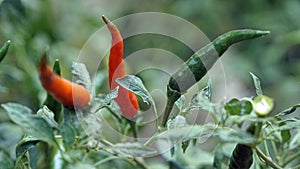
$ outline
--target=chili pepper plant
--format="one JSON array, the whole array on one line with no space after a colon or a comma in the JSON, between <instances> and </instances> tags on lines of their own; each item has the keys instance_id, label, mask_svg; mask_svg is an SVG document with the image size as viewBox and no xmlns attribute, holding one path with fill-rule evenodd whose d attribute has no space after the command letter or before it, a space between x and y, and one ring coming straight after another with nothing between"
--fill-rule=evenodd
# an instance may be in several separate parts
<instances>
[{"instance_id":1,"label":"chili pepper plant","mask_svg":"<svg viewBox=\"0 0 300 169\"><path fill-rule=\"evenodd\" d=\"M157 111L155 102L150 93L144 85L142 79L137 76L126 74L123 57L124 49L122 34L110 20L103 16L104 21L112 37L107 74L110 92L105 94L93 93L91 78L84 64L74 62L71 71L74 77L73 82L61 77L60 63L57 59L52 67L46 52L41 56L36 68L39 74L38 81L47 93L47 97L40 106L39 111L33 111L25 105L14 102L3 103L1 106L15 125L9 124L0 128L0 132L4 134L0 140L7 140L15 134L20 132L23 138L16 138L15 152L11 153L4 148L0 149L0 168L6 169L15 168L21 169L38 168L49 168L53 169L70 168L120 168L124 169L139 168L143 169L152 168L188 169L205 168L214 168L218 169L227 168L233 169L260 168L290 168L295 169L300 167L300 120L292 115L300 105L300 103L278 112L274 112L274 103L277 99L268 97L261 87L262 81L251 72L248 77L253 79L253 91L256 91L256 95L243 98L236 98L215 102L211 99L214 92L210 81L189 100L185 98L185 93L189 92L189 88L201 81L216 60L209 61L210 65L205 65L200 58L209 58L213 55L222 56L230 46L241 41L253 39L257 41L270 33L269 31L246 29L230 31L221 35L191 56L170 78L169 83L166 87L167 101L163 113ZM139 108L143 103L153 108L151 112L156 116L154 128L155 132L147 139L140 139L138 134L143 133L147 124L142 121L143 113ZM208 124L189 123L187 118L193 111L203 110L212 120ZM0 62L4 59L12 42L8 40L0 50ZM212 153L198 147L208 142L214 142L214 147ZM106 131L108 126L112 127L118 136ZM15 133L5 133L6 128L14 128ZM189 77L193 77L194 80L189 81Z\"/></svg>"}]
</instances>

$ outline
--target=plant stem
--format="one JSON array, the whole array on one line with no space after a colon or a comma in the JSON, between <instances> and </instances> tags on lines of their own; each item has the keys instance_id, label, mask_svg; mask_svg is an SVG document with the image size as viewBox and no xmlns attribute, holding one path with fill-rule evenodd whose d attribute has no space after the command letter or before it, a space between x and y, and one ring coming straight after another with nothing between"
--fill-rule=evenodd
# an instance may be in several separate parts
<instances>
[{"instance_id":1,"label":"plant stem","mask_svg":"<svg viewBox=\"0 0 300 169\"><path fill-rule=\"evenodd\" d=\"M262 124L263 126L262 122L258 122L256 128L255 126L254 136L257 138L259 138L260 133L262 128Z\"/></svg>"},{"instance_id":2,"label":"plant stem","mask_svg":"<svg viewBox=\"0 0 300 169\"><path fill-rule=\"evenodd\" d=\"M177 99L179 99L181 97L181 93L180 93L177 91L170 88L170 86L168 86L167 91L167 98L168 96L166 107L164 113L164 114L161 125L159 126L162 128L166 127L166 125L172 110L175 103Z\"/></svg>"},{"instance_id":3,"label":"plant stem","mask_svg":"<svg viewBox=\"0 0 300 169\"><path fill-rule=\"evenodd\" d=\"M99 165L107 162L115 159L119 159L121 157L115 156L111 156L109 157L97 162L97 163L94 164L94 168L95 167Z\"/></svg>"},{"instance_id":4,"label":"plant stem","mask_svg":"<svg viewBox=\"0 0 300 169\"><path fill-rule=\"evenodd\" d=\"M254 148L258 156L262 159L270 166L275 169L283 169L283 168L279 166L279 165L272 161L272 159L264 154L258 147L256 147Z\"/></svg>"},{"instance_id":5,"label":"plant stem","mask_svg":"<svg viewBox=\"0 0 300 169\"><path fill-rule=\"evenodd\" d=\"M299 169L300 168L300 164L297 165L291 168L292 169Z\"/></svg>"},{"instance_id":6,"label":"plant stem","mask_svg":"<svg viewBox=\"0 0 300 169\"><path fill-rule=\"evenodd\" d=\"M286 158L288 159L283 163L283 166L285 166L289 163L296 159L296 158L300 156L300 151L298 151L298 152L293 154L292 156L291 154L290 158Z\"/></svg>"},{"instance_id":7,"label":"plant stem","mask_svg":"<svg viewBox=\"0 0 300 169\"><path fill-rule=\"evenodd\" d=\"M138 135L137 131L136 124L135 122L128 119L127 120L132 130L133 136L135 140L136 141L137 141Z\"/></svg>"},{"instance_id":8,"label":"plant stem","mask_svg":"<svg viewBox=\"0 0 300 169\"><path fill-rule=\"evenodd\" d=\"M144 163L143 161L138 158L134 158L134 160L138 166L139 166L143 169L148 169Z\"/></svg>"}]
</instances>

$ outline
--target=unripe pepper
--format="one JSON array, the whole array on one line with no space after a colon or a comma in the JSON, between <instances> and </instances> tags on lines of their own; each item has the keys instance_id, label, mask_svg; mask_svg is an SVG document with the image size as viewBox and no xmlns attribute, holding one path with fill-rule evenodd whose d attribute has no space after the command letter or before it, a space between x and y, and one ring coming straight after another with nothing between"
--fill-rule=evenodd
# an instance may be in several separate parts
<instances>
[{"instance_id":1,"label":"unripe pepper","mask_svg":"<svg viewBox=\"0 0 300 169\"><path fill-rule=\"evenodd\" d=\"M86 88L81 85L74 83L71 82L61 77L55 73L53 72L52 68L48 65L47 60L47 56L43 55L40 61L39 66L39 77L42 84L42 85L49 94L53 96L56 100L62 104L67 107L72 107L80 108L84 107L89 103L90 99L90 94Z\"/></svg>"},{"instance_id":2,"label":"unripe pepper","mask_svg":"<svg viewBox=\"0 0 300 169\"><path fill-rule=\"evenodd\" d=\"M103 16L102 17L103 21L105 22L111 34L112 38L110 53L109 58L109 78L110 88L111 90L119 86L118 95L118 96L115 100L118 104L120 108L123 115L127 118L131 118L135 116L138 112L139 106L138 107L138 102L136 96L132 92L127 90L121 86L120 87L116 81L117 78L121 78L125 76L126 74L125 70L123 57L124 51L123 39L118 29L110 20Z\"/></svg>"},{"instance_id":3,"label":"unripe pepper","mask_svg":"<svg viewBox=\"0 0 300 169\"><path fill-rule=\"evenodd\" d=\"M192 86L205 76L207 72L214 64L221 55L233 44L244 40L256 38L271 33L268 31L255 30L247 29L241 30L236 30L225 33L218 37L212 42L202 48L191 56L171 77L168 84L167 93L168 101L166 106L162 123L162 126L165 126L168 119L171 111L176 100L183 94ZM205 64L202 62L205 61Z\"/></svg>"},{"instance_id":4,"label":"unripe pepper","mask_svg":"<svg viewBox=\"0 0 300 169\"><path fill-rule=\"evenodd\" d=\"M6 41L0 49L0 62L4 59L8 51L8 49L10 45L11 41L9 40L7 41Z\"/></svg>"}]
</instances>

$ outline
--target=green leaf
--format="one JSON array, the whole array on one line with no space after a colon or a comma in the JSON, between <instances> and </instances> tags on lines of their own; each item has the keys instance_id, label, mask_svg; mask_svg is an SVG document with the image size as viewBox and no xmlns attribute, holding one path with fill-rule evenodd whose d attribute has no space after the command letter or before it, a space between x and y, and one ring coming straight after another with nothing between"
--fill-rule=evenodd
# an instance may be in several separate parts
<instances>
[{"instance_id":1,"label":"green leaf","mask_svg":"<svg viewBox=\"0 0 300 169\"><path fill-rule=\"evenodd\" d=\"M128 143L121 143L115 144L115 145L111 147L107 147L107 150L117 154L118 156L123 157L143 157L152 155L156 153L156 150L153 149L145 146L143 144L136 142L131 143L127 142Z\"/></svg>"},{"instance_id":2,"label":"green leaf","mask_svg":"<svg viewBox=\"0 0 300 169\"><path fill-rule=\"evenodd\" d=\"M281 130L281 134L280 132L282 139L282 145L289 141L291 137L291 135L290 130L283 130L282 132ZM281 122L283 123L279 123L279 126L282 126L286 124L285 122Z\"/></svg>"},{"instance_id":3,"label":"green leaf","mask_svg":"<svg viewBox=\"0 0 300 169\"><path fill-rule=\"evenodd\" d=\"M232 115L243 115L250 114L253 108L252 107L252 103L250 101L246 100L241 100L241 101L235 98L233 99L231 99L227 104L226 102L225 109L225 110L231 114Z\"/></svg>"},{"instance_id":4,"label":"green leaf","mask_svg":"<svg viewBox=\"0 0 300 169\"><path fill-rule=\"evenodd\" d=\"M64 121L63 122L60 126L60 131L62 136L63 142L64 147L66 151L69 151L73 145L75 141L76 134L74 128L73 130L72 124L71 126L68 122Z\"/></svg>"},{"instance_id":5,"label":"green leaf","mask_svg":"<svg viewBox=\"0 0 300 169\"><path fill-rule=\"evenodd\" d=\"M296 119L292 121L290 120L286 120L285 124L275 128L272 130L279 131L289 130L296 129L300 129L300 120Z\"/></svg>"},{"instance_id":6,"label":"green leaf","mask_svg":"<svg viewBox=\"0 0 300 169\"><path fill-rule=\"evenodd\" d=\"M300 103L298 104L297 104L283 111L276 115L277 116L285 116L290 114L296 111L297 108L300 108Z\"/></svg>"},{"instance_id":7,"label":"green leaf","mask_svg":"<svg viewBox=\"0 0 300 169\"><path fill-rule=\"evenodd\" d=\"M38 110L37 115L41 117L53 128L54 128L58 129L58 125L56 121L54 119L54 113L50 110L49 110L47 106L43 106L42 108Z\"/></svg>"},{"instance_id":8,"label":"green leaf","mask_svg":"<svg viewBox=\"0 0 300 169\"><path fill-rule=\"evenodd\" d=\"M25 136L25 137L21 139L16 148L16 157L18 158L22 156L30 149L36 146L37 143L41 141L33 137L29 136Z\"/></svg>"},{"instance_id":9,"label":"green leaf","mask_svg":"<svg viewBox=\"0 0 300 169\"><path fill-rule=\"evenodd\" d=\"M227 142L235 142L243 144L249 144L254 143L258 140L255 137L242 130L238 129L234 129L225 127L221 128L217 128L215 132L214 131L214 135L219 137L222 141Z\"/></svg>"},{"instance_id":10,"label":"green leaf","mask_svg":"<svg viewBox=\"0 0 300 169\"><path fill-rule=\"evenodd\" d=\"M24 134L22 129L18 126L14 124L10 123L0 123L0 147L1 149L6 151L11 157L15 157L15 147L16 145L23 136Z\"/></svg>"},{"instance_id":11,"label":"green leaf","mask_svg":"<svg viewBox=\"0 0 300 169\"><path fill-rule=\"evenodd\" d=\"M214 169L221 169L224 167L222 167L224 159L224 155L221 144L218 144L216 148L215 149L215 155L213 165Z\"/></svg>"},{"instance_id":12,"label":"green leaf","mask_svg":"<svg viewBox=\"0 0 300 169\"><path fill-rule=\"evenodd\" d=\"M190 111L196 109L201 109L209 111L211 111L212 107L211 98L211 86L210 81L209 81L207 86L200 91L192 97L191 101L188 107L185 111Z\"/></svg>"},{"instance_id":13,"label":"green leaf","mask_svg":"<svg viewBox=\"0 0 300 169\"><path fill-rule=\"evenodd\" d=\"M225 126L232 126L236 124L240 125L245 122L261 122L263 123L267 121L273 122L274 121L278 121L273 117L259 117L254 114L247 114L249 115L239 116L233 115L228 117L226 120Z\"/></svg>"},{"instance_id":14,"label":"green leaf","mask_svg":"<svg viewBox=\"0 0 300 169\"><path fill-rule=\"evenodd\" d=\"M178 128L174 128L163 132L158 134L156 137L158 138L156 139L165 139L170 140L174 142L180 141L181 142L187 141L192 139L205 138L209 137L214 131L215 130L217 126L209 124L201 126L200 125L188 126Z\"/></svg>"},{"instance_id":15,"label":"green leaf","mask_svg":"<svg viewBox=\"0 0 300 169\"><path fill-rule=\"evenodd\" d=\"M167 121L167 126L168 130L176 128L183 127L187 126L186 118L183 116L179 115L177 116L173 119L169 119L168 123Z\"/></svg>"},{"instance_id":16,"label":"green leaf","mask_svg":"<svg viewBox=\"0 0 300 169\"><path fill-rule=\"evenodd\" d=\"M16 161L14 169L31 169L30 162L30 160L29 153L27 152L25 153L21 156L18 158L17 157L17 161Z\"/></svg>"},{"instance_id":17,"label":"green leaf","mask_svg":"<svg viewBox=\"0 0 300 169\"><path fill-rule=\"evenodd\" d=\"M0 168L3 169L12 169L14 164L12 159L10 158L9 157L5 152L0 150Z\"/></svg>"},{"instance_id":18,"label":"green leaf","mask_svg":"<svg viewBox=\"0 0 300 169\"><path fill-rule=\"evenodd\" d=\"M83 86L91 92L91 87L92 85L89 73L85 65L82 63L73 62L72 67L73 80L74 82Z\"/></svg>"},{"instance_id":19,"label":"green leaf","mask_svg":"<svg viewBox=\"0 0 300 169\"><path fill-rule=\"evenodd\" d=\"M119 84L124 88L128 90L141 97L145 103L150 104L152 99L152 98L150 94L144 86L143 83L140 78L137 77L132 75L127 75L122 78L119 78L115 81Z\"/></svg>"},{"instance_id":20,"label":"green leaf","mask_svg":"<svg viewBox=\"0 0 300 169\"><path fill-rule=\"evenodd\" d=\"M84 114L79 114L79 112L77 117L79 118L81 126L84 128L85 133L94 138L100 138L102 133L102 128L103 126L101 118L99 118L96 114L92 113Z\"/></svg>"},{"instance_id":21,"label":"green leaf","mask_svg":"<svg viewBox=\"0 0 300 169\"><path fill-rule=\"evenodd\" d=\"M118 85L115 89L111 90L112 91L103 97L104 96L100 97L102 96L99 97L98 95L97 99L105 106L105 105L109 105L111 102L112 101L116 98L117 98L118 94L119 87Z\"/></svg>"},{"instance_id":22,"label":"green leaf","mask_svg":"<svg viewBox=\"0 0 300 169\"><path fill-rule=\"evenodd\" d=\"M183 110L184 105L185 101L185 99L184 95L180 95L182 96L175 102L175 104L178 108L181 113Z\"/></svg>"},{"instance_id":23,"label":"green leaf","mask_svg":"<svg viewBox=\"0 0 300 169\"><path fill-rule=\"evenodd\" d=\"M252 77L256 91L256 93L258 96L263 95L263 94L260 82L259 78L257 76L250 72L250 74Z\"/></svg>"},{"instance_id":24,"label":"green leaf","mask_svg":"<svg viewBox=\"0 0 300 169\"><path fill-rule=\"evenodd\" d=\"M28 108L19 104L15 103L5 103L7 104L2 104L2 107L7 111L9 116L12 121L24 129L27 134L34 137L38 139L49 143L53 145L57 145L57 143L54 137L53 132L50 126L49 125L43 118L35 116L30 114L31 110Z\"/></svg>"},{"instance_id":25,"label":"green leaf","mask_svg":"<svg viewBox=\"0 0 300 169\"><path fill-rule=\"evenodd\" d=\"M54 114L54 118L59 124L62 120L62 105L48 93L47 92L47 97L44 103L42 104L47 105L47 106ZM61 73L60 67L59 65L59 61L60 60L56 59L53 67L53 71L58 75L62 74Z\"/></svg>"},{"instance_id":26,"label":"green leaf","mask_svg":"<svg viewBox=\"0 0 300 169\"><path fill-rule=\"evenodd\" d=\"M293 137L289 143L289 148L290 150L294 150L295 148L300 147L300 130L298 130L298 131Z\"/></svg>"},{"instance_id":27,"label":"green leaf","mask_svg":"<svg viewBox=\"0 0 300 169\"><path fill-rule=\"evenodd\" d=\"M6 41L0 49L0 64L5 57L8 51L9 46L10 46L11 41L10 40Z\"/></svg>"}]
</instances>

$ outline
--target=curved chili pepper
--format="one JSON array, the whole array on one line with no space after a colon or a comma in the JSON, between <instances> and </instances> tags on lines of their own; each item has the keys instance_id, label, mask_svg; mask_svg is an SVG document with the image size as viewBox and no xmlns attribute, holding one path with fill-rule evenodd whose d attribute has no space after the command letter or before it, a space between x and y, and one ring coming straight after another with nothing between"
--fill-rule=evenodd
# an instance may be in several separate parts
<instances>
[{"instance_id":1,"label":"curved chili pepper","mask_svg":"<svg viewBox=\"0 0 300 169\"><path fill-rule=\"evenodd\" d=\"M171 111L176 100L192 86L205 76L208 70L213 66L217 59L219 57L233 44L244 40L256 38L271 33L268 31L255 30L247 29L242 30L236 30L225 33L218 37L211 43L202 48L191 56L179 69L179 70L172 75L169 81L167 91L167 95L168 99L162 123L163 126L165 126L169 117ZM201 59L205 58L209 60L208 64L204 64ZM214 58L215 55L218 55L218 57Z\"/></svg>"},{"instance_id":2,"label":"curved chili pepper","mask_svg":"<svg viewBox=\"0 0 300 169\"><path fill-rule=\"evenodd\" d=\"M42 85L50 95L51 95L59 102L65 106L70 107L82 108L88 104L90 100L90 94L87 89L82 86L78 84L73 83L65 79L64 79L55 73L53 72L52 68L48 65L47 61L47 57L45 53L42 57L39 64L39 77L41 81Z\"/></svg>"},{"instance_id":3,"label":"curved chili pepper","mask_svg":"<svg viewBox=\"0 0 300 169\"><path fill-rule=\"evenodd\" d=\"M3 45L0 50L0 62L4 59L6 55L11 42L9 39L8 41L6 41Z\"/></svg>"},{"instance_id":4,"label":"curved chili pepper","mask_svg":"<svg viewBox=\"0 0 300 169\"><path fill-rule=\"evenodd\" d=\"M139 106L138 107L138 102L136 97L133 93L118 85L116 81L117 78L121 78L125 76L126 74L124 64L123 56L124 50L123 39L118 29L110 20L103 16L102 17L103 21L105 22L110 32L112 37L112 41L111 46L109 58L109 78L110 88L111 90L118 86L119 86L118 95L118 96L115 100L118 104L120 108L123 115L127 118L131 118L135 116L138 112Z\"/></svg>"}]
</instances>

